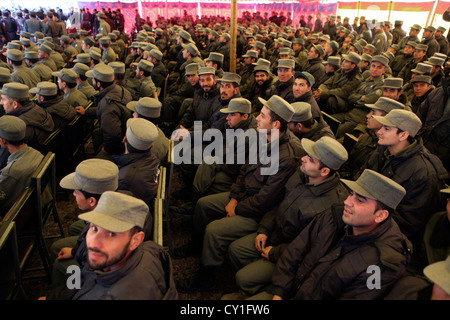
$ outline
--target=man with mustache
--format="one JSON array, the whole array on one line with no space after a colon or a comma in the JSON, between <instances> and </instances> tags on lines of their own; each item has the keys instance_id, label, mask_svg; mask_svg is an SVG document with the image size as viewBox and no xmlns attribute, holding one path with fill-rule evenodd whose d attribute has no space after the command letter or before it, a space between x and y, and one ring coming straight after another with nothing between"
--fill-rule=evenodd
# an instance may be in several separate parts
<instances>
[{"instance_id":1,"label":"man with mustache","mask_svg":"<svg viewBox=\"0 0 450 320\"><path fill-rule=\"evenodd\" d=\"M259 99L259 97L267 100L271 97L274 83L275 82L274 77L270 71L268 65L255 64L255 67L253 71L254 78L248 91L243 97L251 101L252 107L251 115L257 116L263 106Z\"/></svg>"},{"instance_id":2,"label":"man with mustache","mask_svg":"<svg viewBox=\"0 0 450 320\"><path fill-rule=\"evenodd\" d=\"M145 235L143 228L149 214L149 209L144 201L122 193L111 191L106 191L101 196L95 209L89 212L79 215L79 218L89 223L89 228L86 234L87 263L82 270L80 289L70 289L66 287L60 291L52 292L48 299L93 300L166 300L177 299L178 295L175 288L170 257L162 247L150 241L144 242Z\"/></svg>"},{"instance_id":3,"label":"man with mustache","mask_svg":"<svg viewBox=\"0 0 450 320\"><path fill-rule=\"evenodd\" d=\"M185 139L188 135L194 129L193 125L194 121L202 121L202 131L211 128L222 130L226 129L227 115L219 111L227 107L231 99L242 97L239 90L241 78L237 73L224 72L224 76L220 79L216 80L220 82L219 89L219 95L215 95L210 99L205 100L194 97L193 104L188 108L187 113L180 123L180 128L173 133L172 140ZM215 73L215 69L211 67L199 68L200 80L200 85L206 94L210 92L212 85L216 83ZM181 164L180 167L183 173L184 178L188 187L192 184L198 165L192 161L191 164ZM181 193L185 196L193 191L188 188ZM185 120L190 120L192 124L188 129L182 125L185 123L190 123ZM196 104L197 101L205 103L200 104ZM194 151L190 153L194 156ZM191 118L186 118L187 115Z\"/></svg>"},{"instance_id":4,"label":"man with mustache","mask_svg":"<svg viewBox=\"0 0 450 320\"><path fill-rule=\"evenodd\" d=\"M94 159L85 160L78 164L74 172L67 175L60 181L60 185L63 189L72 190L78 208L84 212L92 211L97 206L100 196L106 191L116 191L118 187L119 168L110 160ZM51 245L50 254L53 263L52 274L52 287L55 288L65 284L68 276L66 272L68 266L73 265L84 266L86 253L85 242L85 237L88 227L85 221L79 220L69 225L67 237L56 241Z\"/></svg>"}]
</instances>

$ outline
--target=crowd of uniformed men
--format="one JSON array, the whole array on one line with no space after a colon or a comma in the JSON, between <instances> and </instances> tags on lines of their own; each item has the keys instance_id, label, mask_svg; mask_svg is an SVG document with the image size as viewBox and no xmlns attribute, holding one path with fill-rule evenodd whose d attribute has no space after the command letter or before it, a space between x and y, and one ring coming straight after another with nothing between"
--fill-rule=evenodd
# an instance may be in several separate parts
<instances>
[{"instance_id":1,"label":"crowd of uniformed men","mask_svg":"<svg viewBox=\"0 0 450 320\"><path fill-rule=\"evenodd\" d=\"M228 256L236 274L236 284L241 291L224 298L340 299L426 299L450 296L450 288L422 269L445 259L449 253L450 209L448 182L450 167L450 123L449 46L445 27L413 25L408 31L402 30L403 21L377 21L360 17L353 20L330 14L323 22L319 14L293 26L281 20L258 16L237 21L236 56L230 56L231 31L229 21L219 24L212 20L181 20L175 25L169 20L158 21L153 29L148 23L131 36L110 27L104 11L97 13L98 28L54 35L60 20L49 12L45 29L33 13L24 14L24 28L6 38L0 70L2 117L0 121L1 155L1 211L2 217L18 197L42 159L41 146L51 133L80 116L99 120L91 135L97 161L80 163L70 181L60 182L62 188L73 189L79 208L94 214L99 206L132 223L127 230L89 216L72 226L69 241L53 245L55 285L65 278L60 265L66 259L92 269L103 269L104 274L88 273L86 286L70 297L75 299L128 298L176 298L175 290L188 293L215 288L215 271ZM146 247L152 258L133 247L123 261L135 261L125 271L106 278L105 274L118 271L110 265L95 266L102 252L92 245L93 234L103 229L120 233L137 226L151 234L151 222L130 218L133 200L99 196L107 191L125 190L151 208L157 190L159 164L166 163L170 140L187 141L196 131L195 122L200 120L202 133L209 129L240 129L261 134L267 128L267 145L278 141L277 172L262 173L271 166L258 157L256 163L250 161L251 139L223 148L232 154L215 155L221 160L176 165L186 187L172 195L185 203L171 209L173 214L192 215L192 241L170 252L172 260L201 253L200 269L190 278L165 281L164 274L171 273L170 258L155 258L155 246ZM372 290L367 286L368 266L379 266L382 290ZM149 294L133 289L145 282L147 272L160 277ZM149 272L137 265L156 262L163 266ZM5 9L2 21L4 26L12 13ZM236 61L236 70L230 70L230 60ZM441 275L450 278L448 266ZM99 182L102 178L113 180L108 184ZM440 297L432 285L444 291ZM134 258L138 253L148 258ZM55 297L69 297L60 292Z\"/></svg>"}]
</instances>

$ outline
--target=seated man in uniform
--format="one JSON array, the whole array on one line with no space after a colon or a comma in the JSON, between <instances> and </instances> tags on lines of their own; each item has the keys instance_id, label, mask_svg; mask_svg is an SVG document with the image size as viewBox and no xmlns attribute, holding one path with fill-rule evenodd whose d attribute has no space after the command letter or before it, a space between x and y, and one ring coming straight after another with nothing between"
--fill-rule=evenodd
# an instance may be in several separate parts
<instances>
[{"instance_id":1,"label":"seated man in uniform","mask_svg":"<svg viewBox=\"0 0 450 320\"><path fill-rule=\"evenodd\" d=\"M352 191L343 204L335 204L327 211L316 216L288 246L279 259L272 277L272 284L263 292L250 299L268 299L279 300L294 299L299 300L378 299L388 292L397 279L406 274L412 248L411 243L400 230L395 220L391 217L391 213L397 206L405 194L405 189L394 181L372 170L365 170L357 181L342 180ZM380 283L374 290L372 279L373 272L368 272L370 266L379 271Z\"/></svg>"},{"instance_id":2,"label":"seated man in uniform","mask_svg":"<svg viewBox=\"0 0 450 320\"><path fill-rule=\"evenodd\" d=\"M43 159L43 155L38 151L26 145L24 141L26 132L26 125L24 121L17 117L8 115L5 115L0 118L0 145L2 149L7 149L9 154L6 166L0 170L0 217L3 217L15 202L26 187L30 185L32 175Z\"/></svg>"},{"instance_id":3,"label":"seated man in uniform","mask_svg":"<svg viewBox=\"0 0 450 320\"><path fill-rule=\"evenodd\" d=\"M233 267L236 271L236 282L245 294L254 294L266 285L270 283L271 277L277 261L286 247L316 215L326 211L335 203L340 203L349 195L345 186L340 180L337 171L347 159L348 155L344 147L333 138L324 137L315 142L306 138L302 140L302 146L305 151L305 155L296 171L289 179L284 187L285 191L283 199L279 205L266 212L260 222L257 231L232 242L229 248L228 253ZM221 299L227 299L240 297L232 294Z\"/></svg>"},{"instance_id":4,"label":"seated man in uniform","mask_svg":"<svg viewBox=\"0 0 450 320\"><path fill-rule=\"evenodd\" d=\"M145 235L143 228L150 210L144 201L122 193L107 191L102 194L95 209L89 212L79 215L80 219L88 222L89 228L86 234L87 261L81 272L81 288L68 289L66 285L51 292L48 297L49 300L69 299L76 300L164 300L177 299L178 295L174 283L172 265L169 256L162 247L150 241L144 241Z\"/></svg>"},{"instance_id":5,"label":"seated man in uniform","mask_svg":"<svg viewBox=\"0 0 450 320\"><path fill-rule=\"evenodd\" d=\"M214 270L221 265L225 257L228 245L234 240L256 231L259 221L264 213L280 201L279 197L283 192L282 187L295 170L301 146L299 141L287 128L287 124L291 119L294 111L291 105L278 96L273 96L267 101L262 101L264 105L257 119L258 123L257 129L260 134L266 133L266 142L268 154L264 157L258 156L257 163L247 163L242 166L240 174L228 192L218 193L200 198L195 207L193 220L194 222L195 232L191 242L185 246L185 256L199 252L203 241L202 260L199 269L193 277L181 280L177 285L177 289L182 292L193 292L215 287ZM276 160L267 161L266 156L277 156ZM278 143L278 150L273 150L272 145Z\"/></svg>"},{"instance_id":6,"label":"seated man in uniform","mask_svg":"<svg viewBox=\"0 0 450 320\"><path fill-rule=\"evenodd\" d=\"M52 75L58 78L57 82L60 90L64 93L64 100L69 104L75 108L79 106L86 107L89 103L89 101L85 94L80 91L76 88L79 75L72 69L63 68L60 72L54 72Z\"/></svg>"}]
</instances>

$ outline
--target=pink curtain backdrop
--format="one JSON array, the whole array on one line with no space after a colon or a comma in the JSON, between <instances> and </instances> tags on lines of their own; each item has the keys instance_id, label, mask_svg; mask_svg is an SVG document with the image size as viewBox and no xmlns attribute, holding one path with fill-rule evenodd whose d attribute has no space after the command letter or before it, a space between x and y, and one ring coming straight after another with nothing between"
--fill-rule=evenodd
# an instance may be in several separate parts
<instances>
[{"instance_id":1,"label":"pink curtain backdrop","mask_svg":"<svg viewBox=\"0 0 450 320\"><path fill-rule=\"evenodd\" d=\"M321 13L324 16L337 13L337 3L327 4L312 0L303 2L287 3L278 1L268 4L242 3L238 3L237 13L238 19L246 10L252 14L256 11L260 12L262 17L266 11L271 16L272 11L283 12L287 17L293 10L293 25L298 23L301 15L311 15L315 18L317 13ZM159 1L157 2L142 2L142 14L141 18L145 19L149 17L150 22L154 22L159 15L165 18L180 17L184 16L184 11L195 18L198 14L198 2L167 2L167 17L166 14L166 1ZM84 1L78 1L79 8L89 8L91 13L95 8L99 11L103 8L111 8L111 10L120 9L125 18L125 32L129 33L132 31L135 21L135 10L138 9L138 2L127 3L117 2L104 2L98 1L94 2ZM231 13L230 2L210 2L200 3L201 16L219 16L230 17Z\"/></svg>"}]
</instances>

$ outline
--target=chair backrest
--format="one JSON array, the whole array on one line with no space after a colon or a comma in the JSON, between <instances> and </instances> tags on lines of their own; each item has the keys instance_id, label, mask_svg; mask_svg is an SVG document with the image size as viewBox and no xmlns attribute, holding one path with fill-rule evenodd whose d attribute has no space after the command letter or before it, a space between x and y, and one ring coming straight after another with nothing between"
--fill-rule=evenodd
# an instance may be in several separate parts
<instances>
[{"instance_id":1,"label":"chair backrest","mask_svg":"<svg viewBox=\"0 0 450 320\"><path fill-rule=\"evenodd\" d=\"M14 221L2 222L0 229L0 300L11 300L16 298L20 294L23 299L25 296L22 286L22 281L20 269L18 244L16 230L16 225Z\"/></svg>"},{"instance_id":2,"label":"chair backrest","mask_svg":"<svg viewBox=\"0 0 450 320\"><path fill-rule=\"evenodd\" d=\"M333 133L336 135L338 129L341 123L341 122L332 116L327 113L323 111L321 111L322 115L324 119L330 127Z\"/></svg>"},{"instance_id":3,"label":"chair backrest","mask_svg":"<svg viewBox=\"0 0 450 320\"><path fill-rule=\"evenodd\" d=\"M50 152L56 153L61 146L64 141L62 141L62 128L58 128L52 132L42 144L44 154Z\"/></svg>"},{"instance_id":4,"label":"chair backrest","mask_svg":"<svg viewBox=\"0 0 450 320\"><path fill-rule=\"evenodd\" d=\"M359 139L354 136L354 135L347 133L344 136L343 145L347 151L349 154Z\"/></svg>"},{"instance_id":5,"label":"chair backrest","mask_svg":"<svg viewBox=\"0 0 450 320\"><path fill-rule=\"evenodd\" d=\"M21 194L3 218L1 223L6 224L11 222L15 222L15 226L17 234L21 235L25 233L27 234L35 232L35 225L37 217L33 201L34 199L35 189L31 187L27 187Z\"/></svg>"},{"instance_id":6,"label":"chair backrest","mask_svg":"<svg viewBox=\"0 0 450 320\"><path fill-rule=\"evenodd\" d=\"M30 261L38 240L39 225L38 220L38 216L34 202L36 190L28 186L3 218L2 222L2 226L14 223L16 237L21 240L18 243L18 261L20 273L23 274L27 268L28 262ZM0 259L1 263L2 264L4 260Z\"/></svg>"},{"instance_id":7,"label":"chair backrest","mask_svg":"<svg viewBox=\"0 0 450 320\"><path fill-rule=\"evenodd\" d=\"M31 185L36 191L36 201L35 203L38 214L43 224L45 222L51 212L50 212L49 208L56 205L56 173L55 154L51 152L47 153L39 166L35 171L31 178Z\"/></svg>"}]
</instances>

